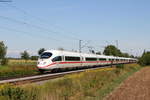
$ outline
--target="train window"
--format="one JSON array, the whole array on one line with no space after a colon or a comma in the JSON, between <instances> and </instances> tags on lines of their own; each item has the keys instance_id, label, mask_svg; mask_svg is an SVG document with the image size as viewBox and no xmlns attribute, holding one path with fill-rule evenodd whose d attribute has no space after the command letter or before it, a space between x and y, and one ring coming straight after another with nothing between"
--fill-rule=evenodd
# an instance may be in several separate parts
<instances>
[{"instance_id":1,"label":"train window","mask_svg":"<svg viewBox=\"0 0 150 100\"><path fill-rule=\"evenodd\" d=\"M115 61L115 59L112 59L112 61Z\"/></svg>"},{"instance_id":2,"label":"train window","mask_svg":"<svg viewBox=\"0 0 150 100\"><path fill-rule=\"evenodd\" d=\"M40 59L47 59L51 57L53 55L51 54L53 53L45 52L41 54Z\"/></svg>"},{"instance_id":3,"label":"train window","mask_svg":"<svg viewBox=\"0 0 150 100\"><path fill-rule=\"evenodd\" d=\"M66 56L65 59L67 61L80 61L80 57L76 57Z\"/></svg>"},{"instance_id":4,"label":"train window","mask_svg":"<svg viewBox=\"0 0 150 100\"><path fill-rule=\"evenodd\" d=\"M86 61L97 61L97 58L86 58Z\"/></svg>"},{"instance_id":5,"label":"train window","mask_svg":"<svg viewBox=\"0 0 150 100\"><path fill-rule=\"evenodd\" d=\"M116 59L116 61L119 61L119 59Z\"/></svg>"},{"instance_id":6,"label":"train window","mask_svg":"<svg viewBox=\"0 0 150 100\"><path fill-rule=\"evenodd\" d=\"M106 58L99 58L99 61L106 61Z\"/></svg>"},{"instance_id":7,"label":"train window","mask_svg":"<svg viewBox=\"0 0 150 100\"><path fill-rule=\"evenodd\" d=\"M113 59L109 59L109 61L113 61Z\"/></svg>"},{"instance_id":8,"label":"train window","mask_svg":"<svg viewBox=\"0 0 150 100\"><path fill-rule=\"evenodd\" d=\"M62 61L62 57L60 56L58 56L52 59L53 62L59 61Z\"/></svg>"}]
</instances>

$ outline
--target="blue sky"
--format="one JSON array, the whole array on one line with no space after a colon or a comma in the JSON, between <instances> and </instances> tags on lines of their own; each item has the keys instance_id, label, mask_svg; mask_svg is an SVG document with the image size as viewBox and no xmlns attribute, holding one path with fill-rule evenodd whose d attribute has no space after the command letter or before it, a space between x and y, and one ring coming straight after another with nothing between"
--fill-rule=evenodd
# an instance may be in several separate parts
<instances>
[{"instance_id":1,"label":"blue sky","mask_svg":"<svg viewBox=\"0 0 150 100\"><path fill-rule=\"evenodd\" d=\"M83 44L89 41L87 46L93 46L96 51L102 51L104 47L108 44L116 44L114 40L119 40L119 47L123 52L127 52L131 54L137 55L141 55L144 49L150 50L150 38L149 40L150 34L150 1L148 0L14 0L10 3L0 3L0 41L4 41L8 48L8 56L18 57L21 51L28 50L34 56L39 48L54 49L61 47L68 50L78 50L78 39L84 40ZM83 52L87 52L87 48L83 48Z\"/></svg>"}]
</instances>

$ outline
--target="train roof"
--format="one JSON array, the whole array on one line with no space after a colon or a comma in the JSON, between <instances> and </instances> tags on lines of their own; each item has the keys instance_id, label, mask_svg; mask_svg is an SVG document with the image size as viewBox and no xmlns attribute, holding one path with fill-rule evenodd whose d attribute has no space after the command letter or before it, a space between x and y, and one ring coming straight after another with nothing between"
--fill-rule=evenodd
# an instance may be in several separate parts
<instances>
[{"instance_id":1,"label":"train roof","mask_svg":"<svg viewBox=\"0 0 150 100\"><path fill-rule=\"evenodd\" d=\"M130 58L121 57L111 56L101 55L86 53L82 53L69 51L59 50L47 50L43 52L49 52L53 53L57 55L62 55L75 56L80 56L93 57L103 58L114 59L123 59L132 60L136 60L138 59Z\"/></svg>"}]
</instances>

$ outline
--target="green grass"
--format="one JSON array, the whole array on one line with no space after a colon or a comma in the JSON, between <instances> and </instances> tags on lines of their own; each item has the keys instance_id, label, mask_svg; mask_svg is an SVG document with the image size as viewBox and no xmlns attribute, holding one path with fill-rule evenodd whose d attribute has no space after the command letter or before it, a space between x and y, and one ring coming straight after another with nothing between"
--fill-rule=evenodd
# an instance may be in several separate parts
<instances>
[{"instance_id":1,"label":"green grass","mask_svg":"<svg viewBox=\"0 0 150 100\"><path fill-rule=\"evenodd\" d=\"M82 73L77 74L67 75L65 77L52 81L52 80L42 85L34 85L17 86L5 85L0 87L0 98L6 99L9 100L101 100L112 91L123 81L128 77L141 68L139 65L133 64L129 64L131 65L126 65L122 68L114 68L100 69L91 71L87 71Z\"/></svg>"},{"instance_id":2,"label":"green grass","mask_svg":"<svg viewBox=\"0 0 150 100\"><path fill-rule=\"evenodd\" d=\"M37 68L36 67L36 61L31 61L17 60L12 60L10 61L9 61L8 65L4 66L0 66L0 79L8 78L21 77L27 75L31 75L39 73L38 72Z\"/></svg>"}]
</instances>

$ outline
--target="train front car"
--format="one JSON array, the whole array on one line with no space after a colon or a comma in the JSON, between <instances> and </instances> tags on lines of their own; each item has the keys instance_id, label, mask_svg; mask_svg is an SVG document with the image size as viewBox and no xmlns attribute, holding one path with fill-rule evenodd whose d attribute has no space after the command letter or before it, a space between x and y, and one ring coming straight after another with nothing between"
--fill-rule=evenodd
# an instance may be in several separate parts
<instances>
[{"instance_id":1,"label":"train front car","mask_svg":"<svg viewBox=\"0 0 150 100\"><path fill-rule=\"evenodd\" d=\"M51 61L53 60L52 59L55 57L55 53L54 52L49 50L50 51L46 51L41 54L38 60L37 67L41 73L44 73L46 71L50 71L56 67L55 63Z\"/></svg>"}]
</instances>

